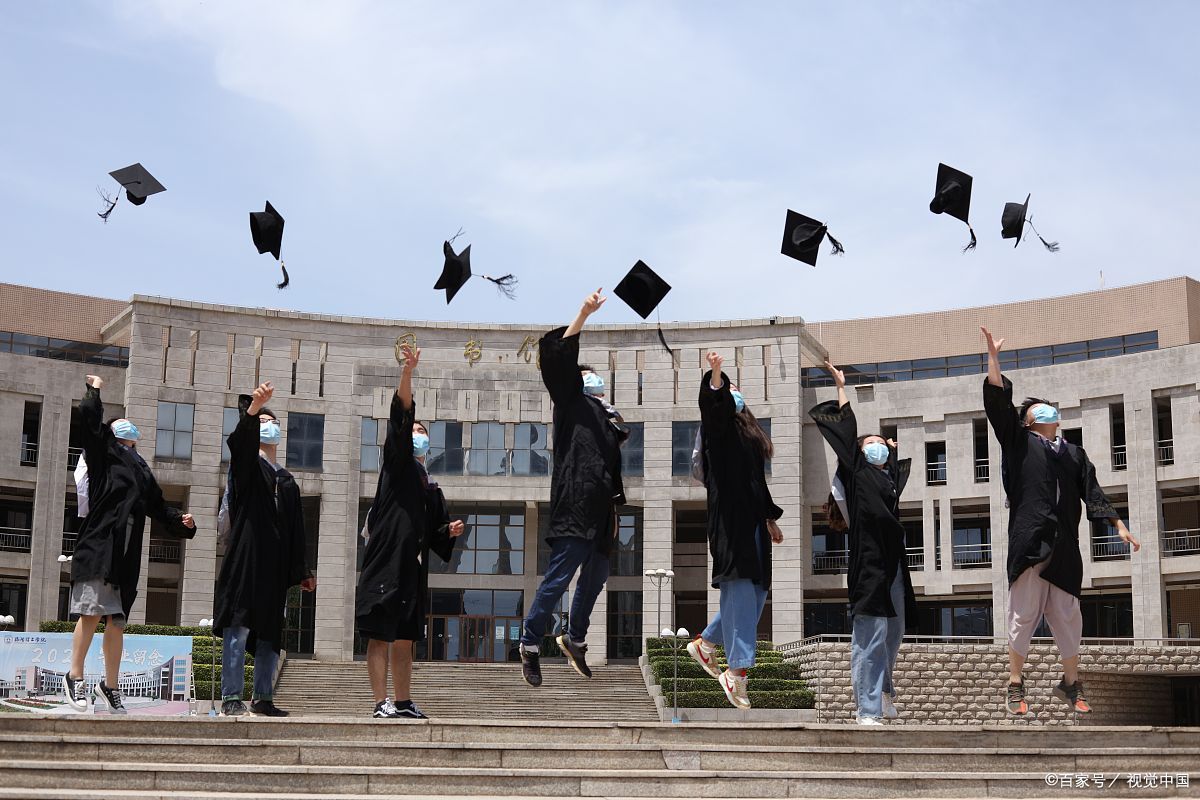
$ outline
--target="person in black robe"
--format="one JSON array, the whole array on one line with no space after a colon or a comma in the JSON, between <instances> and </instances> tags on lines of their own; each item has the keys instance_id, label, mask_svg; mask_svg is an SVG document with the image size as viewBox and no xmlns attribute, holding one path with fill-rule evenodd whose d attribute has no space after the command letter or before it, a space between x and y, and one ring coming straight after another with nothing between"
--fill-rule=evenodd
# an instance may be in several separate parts
<instances>
[{"instance_id":1,"label":"person in black robe","mask_svg":"<svg viewBox=\"0 0 1200 800\"><path fill-rule=\"evenodd\" d=\"M906 557L905 532L899 518L899 502L911 467L910 460L898 460L895 444L876 434L860 436L856 418L846 394L844 374L826 360L825 369L834 378L839 399L818 404L809 413L839 461L834 477L846 501L849 559L847 579L852 618L851 671L859 724L880 725L883 719L896 717L892 674L907 620L915 620L917 608Z\"/></svg>"},{"instance_id":2,"label":"person in black robe","mask_svg":"<svg viewBox=\"0 0 1200 800\"><path fill-rule=\"evenodd\" d=\"M415 420L412 380L421 352L405 344L402 348L404 363L400 384L393 396L376 493L364 527L367 542L356 594L355 618L359 632L368 639L367 662L375 703L373 718L427 718L410 699L413 643L424 639L428 590L428 562L431 551L449 562L457 538L465 531L462 520L450 520L442 490L430 480L423 464L430 445L427 429ZM395 702L386 695L389 661L392 669Z\"/></svg>"},{"instance_id":3,"label":"person in black robe","mask_svg":"<svg viewBox=\"0 0 1200 800\"><path fill-rule=\"evenodd\" d=\"M71 664L64 681L68 700L75 709L86 710L88 706L87 684L84 678L84 662L98 623L103 618L107 624L102 638L106 674L93 688L98 701L103 700L112 713L126 713L118 681L123 645L123 630L137 595L146 515L163 523L170 534L189 539L195 534L194 518L166 504L153 474L136 449L139 434L135 425L123 418L105 425L100 391L104 380L89 374L80 407L84 453L88 465L90 509L81 526L73 555L70 615L76 617Z\"/></svg>"},{"instance_id":4,"label":"person in black robe","mask_svg":"<svg viewBox=\"0 0 1200 800\"><path fill-rule=\"evenodd\" d=\"M743 397L722 371L723 358L713 351L706 356L711 369L702 378L698 399L701 415L701 467L707 492L709 550L712 557L712 587L720 589L720 609L700 635L686 647L689 654L720 683L732 705L743 710L752 707L747 692L746 670L755 664L757 629L771 584L771 544L783 541L777 521L784 513L773 501L766 479L765 463L773 454L772 442L745 404ZM717 665L716 644L724 645L728 666L723 673Z\"/></svg>"},{"instance_id":5,"label":"person in black robe","mask_svg":"<svg viewBox=\"0 0 1200 800\"><path fill-rule=\"evenodd\" d=\"M1107 521L1135 552L1140 548L1098 484L1093 466L1085 451L1059 436L1059 410L1043 399L1028 397L1019 410L1014 407L1012 383L1000 372L999 355L1004 339L996 340L986 328L981 328L988 346L988 374L983 386L984 409L1001 449L1003 483L1009 506L1007 577L1009 586L1009 677L1006 708L1014 715L1028 713L1022 671L1034 631L1044 617L1058 646L1064 675L1052 693L1078 713L1091 711L1078 676L1079 649L1082 637L1081 593L1083 570L1078 535L1082 505L1091 521Z\"/></svg>"},{"instance_id":6,"label":"person in black robe","mask_svg":"<svg viewBox=\"0 0 1200 800\"><path fill-rule=\"evenodd\" d=\"M577 571L579 577L568 620L568 629L556 638L570 665L582 676L591 677L585 640L593 607L608 578L617 521L616 508L625 502L621 472L621 444L629 436L619 414L604 398L604 381L593 369L579 363L579 334L587 319L607 301L598 290L586 298L572 325L547 332L539 342L541 375L553 402L554 441L548 540L551 550L548 567L524 621L520 649L523 677L530 685L541 686L540 646L562 597Z\"/></svg>"},{"instance_id":7,"label":"person in black robe","mask_svg":"<svg viewBox=\"0 0 1200 800\"><path fill-rule=\"evenodd\" d=\"M288 716L273 704L274 676L283 639L284 614L288 589L298 584L304 591L314 591L317 584L306 563L305 533L300 491L294 477L277 463L277 449L281 434L278 418L265 405L273 395L273 384L268 381L256 388L252 394L239 396L240 419L228 439L231 479L225 515L230 533L216 589L213 633L223 637L222 660L222 715L237 716L247 713L241 698L244 687L244 663L247 646L255 649L252 713L265 716Z\"/></svg>"}]
</instances>

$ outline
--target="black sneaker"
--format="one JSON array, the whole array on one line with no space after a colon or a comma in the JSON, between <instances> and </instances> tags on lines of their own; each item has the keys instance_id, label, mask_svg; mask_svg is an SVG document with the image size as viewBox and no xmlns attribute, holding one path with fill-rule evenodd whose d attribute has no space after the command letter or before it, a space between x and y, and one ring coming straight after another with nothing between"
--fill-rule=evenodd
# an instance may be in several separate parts
<instances>
[{"instance_id":1,"label":"black sneaker","mask_svg":"<svg viewBox=\"0 0 1200 800\"><path fill-rule=\"evenodd\" d=\"M520 652L524 680L531 686L538 687L542 685L542 676L540 668L540 654L536 652L528 651L521 647Z\"/></svg>"},{"instance_id":2,"label":"black sneaker","mask_svg":"<svg viewBox=\"0 0 1200 800\"><path fill-rule=\"evenodd\" d=\"M1069 685L1062 679L1053 692L1054 696L1066 703L1077 713L1090 713L1091 709L1084 695L1082 682L1078 680L1073 684Z\"/></svg>"},{"instance_id":3,"label":"black sneaker","mask_svg":"<svg viewBox=\"0 0 1200 800\"><path fill-rule=\"evenodd\" d=\"M1009 682L1007 692L1007 700L1006 704L1008 712L1013 715L1024 716L1028 711L1028 707L1025 696L1025 690L1023 676L1018 684Z\"/></svg>"},{"instance_id":4,"label":"black sneaker","mask_svg":"<svg viewBox=\"0 0 1200 800\"><path fill-rule=\"evenodd\" d=\"M247 710L243 702L239 699L223 701L221 716L234 717L247 714Z\"/></svg>"},{"instance_id":5,"label":"black sneaker","mask_svg":"<svg viewBox=\"0 0 1200 800\"><path fill-rule=\"evenodd\" d=\"M401 702L395 703L393 707L397 713L396 716L401 718L418 719L428 719L428 717L417 707L413 701L408 700Z\"/></svg>"},{"instance_id":6,"label":"black sneaker","mask_svg":"<svg viewBox=\"0 0 1200 800\"><path fill-rule=\"evenodd\" d=\"M390 699L386 699L376 704L372 716L374 718L391 719L401 717L400 713Z\"/></svg>"},{"instance_id":7,"label":"black sneaker","mask_svg":"<svg viewBox=\"0 0 1200 800\"><path fill-rule=\"evenodd\" d=\"M123 698L119 688L108 687L103 679L96 686L94 691L95 695L98 700L103 700L108 706L109 713L114 714L126 714L127 711L123 703Z\"/></svg>"},{"instance_id":8,"label":"black sneaker","mask_svg":"<svg viewBox=\"0 0 1200 800\"><path fill-rule=\"evenodd\" d=\"M87 711L89 706L87 687L85 679L81 678L77 679L68 674L64 675L65 679L66 697L69 704L78 711Z\"/></svg>"},{"instance_id":9,"label":"black sneaker","mask_svg":"<svg viewBox=\"0 0 1200 800\"><path fill-rule=\"evenodd\" d=\"M586 662L587 645L577 645L567 633L558 636L556 640L560 648L565 655L569 664L577 673L586 678L592 678L592 673Z\"/></svg>"},{"instance_id":10,"label":"black sneaker","mask_svg":"<svg viewBox=\"0 0 1200 800\"><path fill-rule=\"evenodd\" d=\"M259 700L251 703L250 708L251 714L259 716L276 717L285 717L289 716L289 712L276 707L271 700Z\"/></svg>"}]
</instances>

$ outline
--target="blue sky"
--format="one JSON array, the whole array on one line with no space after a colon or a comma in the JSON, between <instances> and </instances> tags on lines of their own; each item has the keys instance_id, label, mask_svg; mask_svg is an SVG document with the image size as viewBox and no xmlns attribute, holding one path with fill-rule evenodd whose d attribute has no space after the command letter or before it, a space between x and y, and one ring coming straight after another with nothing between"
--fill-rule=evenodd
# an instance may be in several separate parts
<instances>
[{"instance_id":1,"label":"blue sky","mask_svg":"<svg viewBox=\"0 0 1200 800\"><path fill-rule=\"evenodd\" d=\"M1200 4L1188 2L786 2L304 3L130 0L126 2L6 3L0 19L3 115L0 119L0 280L113 297L145 293L224 303L399 318L550 322L568 319L586 292L613 285L640 257L676 287L660 308L663 321L782 315L819 320L932 310L1076 292L1134 282L1194 272L1200 141ZM450 306L431 288L441 269L441 242L461 226L477 272L518 275L518 301L504 300L485 281L471 281ZM964 226L927 208L939 160L975 175L972 219L981 245L963 256ZM822 254L816 270L778 253L788 207L825 220L848 250L842 258ZM122 201L107 226L95 217L108 171L141 160L169 189L137 209ZM277 292L278 267L250 243L247 215L269 199L287 219L283 252L293 286ZM1018 249L998 237L1001 208L1028 193L1037 228L1063 248L1049 255L1031 235ZM616 300L602 310L603 321L637 320Z\"/></svg>"}]
</instances>

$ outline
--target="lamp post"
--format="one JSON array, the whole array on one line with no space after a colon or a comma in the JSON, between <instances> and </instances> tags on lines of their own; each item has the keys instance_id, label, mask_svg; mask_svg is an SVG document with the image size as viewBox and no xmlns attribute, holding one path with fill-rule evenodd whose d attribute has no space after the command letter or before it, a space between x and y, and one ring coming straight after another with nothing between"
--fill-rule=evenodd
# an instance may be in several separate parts
<instances>
[{"instance_id":1,"label":"lamp post","mask_svg":"<svg viewBox=\"0 0 1200 800\"><path fill-rule=\"evenodd\" d=\"M673 632L670 628L662 628L661 633L663 639L672 639L673 665L673 710L672 723L681 723L678 712L678 669L679 643L688 641L690 635L686 628L681 628Z\"/></svg>"},{"instance_id":2,"label":"lamp post","mask_svg":"<svg viewBox=\"0 0 1200 800\"><path fill-rule=\"evenodd\" d=\"M200 620L199 627L209 627L210 631L211 645L210 651L211 655L210 690L210 707L208 716L216 718L217 714L215 707L215 685L216 681L215 662L215 655L216 641L213 627L215 620L206 618Z\"/></svg>"},{"instance_id":3,"label":"lamp post","mask_svg":"<svg viewBox=\"0 0 1200 800\"><path fill-rule=\"evenodd\" d=\"M12 615L0 615L0 629L6 630L10 627L16 624L15 617Z\"/></svg>"},{"instance_id":4,"label":"lamp post","mask_svg":"<svg viewBox=\"0 0 1200 800\"><path fill-rule=\"evenodd\" d=\"M649 569L645 570L644 575L650 580L657 590L657 608L656 629L663 630L661 623L661 610L662 590L664 585L672 581L674 576L673 570L661 569ZM672 621L675 618L672 612Z\"/></svg>"}]
</instances>

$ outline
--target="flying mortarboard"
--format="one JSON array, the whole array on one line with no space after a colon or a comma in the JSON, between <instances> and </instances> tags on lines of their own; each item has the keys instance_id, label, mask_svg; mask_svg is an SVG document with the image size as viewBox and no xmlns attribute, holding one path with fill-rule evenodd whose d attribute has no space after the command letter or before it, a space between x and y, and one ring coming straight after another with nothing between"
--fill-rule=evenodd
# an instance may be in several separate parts
<instances>
[{"instance_id":1,"label":"flying mortarboard","mask_svg":"<svg viewBox=\"0 0 1200 800\"><path fill-rule=\"evenodd\" d=\"M142 205L148 196L165 191L165 187L156 179L138 162L127 167L113 171L109 173L125 190L127 199L134 205ZM102 190L98 190L109 206L97 215L106 222L120 198L119 194L110 197Z\"/></svg>"},{"instance_id":2,"label":"flying mortarboard","mask_svg":"<svg viewBox=\"0 0 1200 800\"><path fill-rule=\"evenodd\" d=\"M471 246L469 245L460 253L455 253L451 243L462 233L461 229L455 236L444 242L443 249L445 259L441 275L433 288L446 291L446 301L448 305L462 287L472 276L470 265L470 254ZM511 299L515 299L514 287L519 283L513 274L507 274L498 278L480 274L479 276L496 284L498 292Z\"/></svg>"},{"instance_id":3,"label":"flying mortarboard","mask_svg":"<svg viewBox=\"0 0 1200 800\"><path fill-rule=\"evenodd\" d=\"M831 254L843 254L845 250L841 243L828 232L826 224L788 209L786 214L784 234L781 253L815 267L820 247L825 238L829 239L832 248Z\"/></svg>"},{"instance_id":4,"label":"flying mortarboard","mask_svg":"<svg viewBox=\"0 0 1200 800\"><path fill-rule=\"evenodd\" d=\"M1023 226L1028 223L1044 246L1051 252L1056 252L1060 249L1058 242L1047 242L1037 231L1028 215L1029 200L1031 195L1027 195L1026 200L1022 203L1010 202L1006 203L1002 215L1002 239L1015 238L1014 248L1020 243L1023 237Z\"/></svg>"},{"instance_id":5,"label":"flying mortarboard","mask_svg":"<svg viewBox=\"0 0 1200 800\"><path fill-rule=\"evenodd\" d=\"M269 252L279 261L283 274L283 281L276 285L278 289L286 288L289 284L290 279L281 256L282 239L285 221L268 200L265 204L265 210L261 212L250 212L250 225L253 242L260 255Z\"/></svg>"},{"instance_id":6,"label":"flying mortarboard","mask_svg":"<svg viewBox=\"0 0 1200 800\"><path fill-rule=\"evenodd\" d=\"M934 197L929 204L930 211L936 214L945 213L967 224L971 238L970 242L963 248L963 252L973 249L977 246L977 238L969 222L969 216L972 182L972 177L941 162L938 168Z\"/></svg>"},{"instance_id":7,"label":"flying mortarboard","mask_svg":"<svg viewBox=\"0 0 1200 800\"><path fill-rule=\"evenodd\" d=\"M621 299L640 316L645 319L654 311L671 290L671 286L642 261L638 260L612 292ZM673 355L673 351L668 344L659 323L658 336L665 349Z\"/></svg>"}]
</instances>

